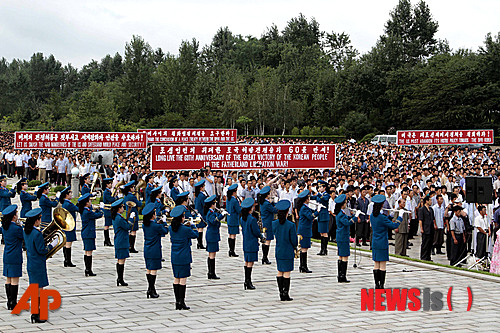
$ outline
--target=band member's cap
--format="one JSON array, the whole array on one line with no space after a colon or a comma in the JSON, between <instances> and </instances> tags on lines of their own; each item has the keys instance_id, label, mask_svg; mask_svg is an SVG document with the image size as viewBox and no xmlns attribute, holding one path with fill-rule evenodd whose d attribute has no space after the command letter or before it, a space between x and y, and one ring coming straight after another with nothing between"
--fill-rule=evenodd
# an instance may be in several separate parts
<instances>
[{"instance_id":1,"label":"band member's cap","mask_svg":"<svg viewBox=\"0 0 500 333\"><path fill-rule=\"evenodd\" d=\"M1 175L0 177L0 181L8 179L7 178L7 176L5 175Z\"/></svg>"},{"instance_id":2,"label":"band member's cap","mask_svg":"<svg viewBox=\"0 0 500 333\"><path fill-rule=\"evenodd\" d=\"M87 193L83 195L78 199L78 202L80 202L88 200L90 197L90 193Z\"/></svg>"},{"instance_id":3,"label":"band member's cap","mask_svg":"<svg viewBox=\"0 0 500 333\"><path fill-rule=\"evenodd\" d=\"M327 182L323 180L319 180L318 183L320 185L324 185L325 187L328 183Z\"/></svg>"},{"instance_id":4,"label":"band member's cap","mask_svg":"<svg viewBox=\"0 0 500 333\"><path fill-rule=\"evenodd\" d=\"M123 198L121 199L119 199L115 201L111 204L111 207L117 207L123 204L123 200L124 202Z\"/></svg>"},{"instance_id":5,"label":"band member's cap","mask_svg":"<svg viewBox=\"0 0 500 333\"><path fill-rule=\"evenodd\" d=\"M174 218L181 216L184 214L185 210L184 206L181 205L179 206L174 207L170 213L170 216Z\"/></svg>"},{"instance_id":6,"label":"band member's cap","mask_svg":"<svg viewBox=\"0 0 500 333\"><path fill-rule=\"evenodd\" d=\"M376 195L372 198L372 202L377 203L382 203L386 201L386 197L383 195L382 195L378 194L380 195Z\"/></svg>"},{"instance_id":7,"label":"band member's cap","mask_svg":"<svg viewBox=\"0 0 500 333\"><path fill-rule=\"evenodd\" d=\"M188 191L187 191L180 193L178 196L178 198L182 197L186 197L188 196L190 192Z\"/></svg>"},{"instance_id":8,"label":"band member's cap","mask_svg":"<svg viewBox=\"0 0 500 333\"><path fill-rule=\"evenodd\" d=\"M155 192L159 192L162 188L160 185L159 187L157 187L151 190L151 193Z\"/></svg>"},{"instance_id":9,"label":"band member's cap","mask_svg":"<svg viewBox=\"0 0 500 333\"><path fill-rule=\"evenodd\" d=\"M90 175L90 173L87 173L83 175L82 178L84 179L89 177Z\"/></svg>"},{"instance_id":10,"label":"band member's cap","mask_svg":"<svg viewBox=\"0 0 500 333\"><path fill-rule=\"evenodd\" d=\"M299 192L298 198L304 198L308 196L310 192L308 191L310 190L305 189L305 190L300 193Z\"/></svg>"},{"instance_id":11,"label":"band member's cap","mask_svg":"<svg viewBox=\"0 0 500 333\"><path fill-rule=\"evenodd\" d=\"M18 183L27 183L28 179L24 177L20 179Z\"/></svg>"},{"instance_id":12,"label":"band member's cap","mask_svg":"<svg viewBox=\"0 0 500 333\"><path fill-rule=\"evenodd\" d=\"M243 201L241 205L242 208L249 208L253 206L255 202L253 198L247 198L244 200Z\"/></svg>"},{"instance_id":13,"label":"band member's cap","mask_svg":"<svg viewBox=\"0 0 500 333\"><path fill-rule=\"evenodd\" d=\"M60 195L63 196L67 194L71 190L71 186L67 187L60 192Z\"/></svg>"},{"instance_id":14,"label":"band member's cap","mask_svg":"<svg viewBox=\"0 0 500 333\"><path fill-rule=\"evenodd\" d=\"M147 181L152 177L154 176L154 172L149 173L146 177L146 181Z\"/></svg>"},{"instance_id":15,"label":"band member's cap","mask_svg":"<svg viewBox=\"0 0 500 333\"><path fill-rule=\"evenodd\" d=\"M264 186L260 191L259 193L264 195L270 192L270 190L271 190L269 186Z\"/></svg>"},{"instance_id":16,"label":"band member's cap","mask_svg":"<svg viewBox=\"0 0 500 333\"><path fill-rule=\"evenodd\" d=\"M12 214L17 210L18 206L14 204L12 205L10 205L7 207L2 211L2 215L5 216Z\"/></svg>"},{"instance_id":17,"label":"band member's cap","mask_svg":"<svg viewBox=\"0 0 500 333\"><path fill-rule=\"evenodd\" d=\"M104 178L103 181L105 182L109 182L113 181L113 178Z\"/></svg>"},{"instance_id":18,"label":"band member's cap","mask_svg":"<svg viewBox=\"0 0 500 333\"><path fill-rule=\"evenodd\" d=\"M344 194L340 194L342 195L337 196L334 200L335 203L340 204L344 202L345 202L346 198L346 195Z\"/></svg>"},{"instance_id":19,"label":"band member's cap","mask_svg":"<svg viewBox=\"0 0 500 333\"><path fill-rule=\"evenodd\" d=\"M237 184L231 184L233 185L229 186L228 190L231 191L236 190L238 186Z\"/></svg>"},{"instance_id":20,"label":"band member's cap","mask_svg":"<svg viewBox=\"0 0 500 333\"><path fill-rule=\"evenodd\" d=\"M216 195L213 195L211 196L204 200L206 201L203 202L207 203L210 203L214 201L216 199Z\"/></svg>"},{"instance_id":21,"label":"band member's cap","mask_svg":"<svg viewBox=\"0 0 500 333\"><path fill-rule=\"evenodd\" d=\"M287 211L290 207L290 201L286 200L280 200L275 206L278 211Z\"/></svg>"},{"instance_id":22,"label":"band member's cap","mask_svg":"<svg viewBox=\"0 0 500 333\"><path fill-rule=\"evenodd\" d=\"M133 180L131 181L125 185L124 184L124 188L129 188L135 184L135 181Z\"/></svg>"},{"instance_id":23,"label":"band member's cap","mask_svg":"<svg viewBox=\"0 0 500 333\"><path fill-rule=\"evenodd\" d=\"M27 212L25 216L28 218L39 216L42 214L42 209L40 208L36 208L34 209L33 209Z\"/></svg>"},{"instance_id":24,"label":"band member's cap","mask_svg":"<svg viewBox=\"0 0 500 333\"><path fill-rule=\"evenodd\" d=\"M198 187L199 187L203 185L205 182L205 181L203 178L202 180L198 182L193 186Z\"/></svg>"},{"instance_id":25,"label":"band member's cap","mask_svg":"<svg viewBox=\"0 0 500 333\"><path fill-rule=\"evenodd\" d=\"M153 203L149 203L146 205L145 206L142 211L143 216L146 215L151 214L155 209L155 204Z\"/></svg>"}]
</instances>

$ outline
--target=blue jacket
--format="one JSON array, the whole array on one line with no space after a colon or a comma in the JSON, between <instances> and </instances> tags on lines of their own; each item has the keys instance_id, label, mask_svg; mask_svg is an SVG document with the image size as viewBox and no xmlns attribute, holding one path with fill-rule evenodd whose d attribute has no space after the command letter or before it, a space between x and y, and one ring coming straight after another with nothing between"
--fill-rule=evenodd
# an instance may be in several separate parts
<instances>
[{"instance_id":1,"label":"blue jacket","mask_svg":"<svg viewBox=\"0 0 500 333\"><path fill-rule=\"evenodd\" d=\"M23 233L27 255L27 269L30 283L38 283L40 288L49 285L46 267L46 256L48 252L52 247L50 244L46 246L43 237L42 232L35 227L29 234Z\"/></svg>"},{"instance_id":2,"label":"blue jacket","mask_svg":"<svg viewBox=\"0 0 500 333\"><path fill-rule=\"evenodd\" d=\"M26 192L27 191L22 190L20 194L20 198L22 206L21 210L20 215L21 218L25 218L25 214L29 211L32 210L32 201L36 201L37 197Z\"/></svg>"},{"instance_id":3,"label":"blue jacket","mask_svg":"<svg viewBox=\"0 0 500 333\"><path fill-rule=\"evenodd\" d=\"M361 198L358 198L356 202L357 206L357 210L358 209L364 213L367 213L368 207L370 202L368 199L360 197ZM359 222L365 222L368 220L368 216L363 214L360 214L359 217Z\"/></svg>"},{"instance_id":4,"label":"blue jacket","mask_svg":"<svg viewBox=\"0 0 500 333\"><path fill-rule=\"evenodd\" d=\"M16 193L15 190L15 189L8 190L8 189L4 187L0 187L0 211L2 211L11 204L11 198L14 198Z\"/></svg>"},{"instance_id":5,"label":"blue jacket","mask_svg":"<svg viewBox=\"0 0 500 333\"><path fill-rule=\"evenodd\" d=\"M311 209L307 206L308 205L303 204L299 212L299 220L298 229L297 233L301 235L305 238L309 238L312 237L312 227L313 221L315 216L318 216L318 212Z\"/></svg>"},{"instance_id":6,"label":"blue jacket","mask_svg":"<svg viewBox=\"0 0 500 333\"><path fill-rule=\"evenodd\" d=\"M206 218L207 227L206 236L206 241L209 242L216 242L220 241L220 227L221 223L220 220L222 219L222 215L210 209L207 213Z\"/></svg>"},{"instance_id":7,"label":"blue jacket","mask_svg":"<svg viewBox=\"0 0 500 333\"><path fill-rule=\"evenodd\" d=\"M115 249L127 249L130 247L129 238L129 232L132 228L132 224L128 223L122 215L118 214L115 217L112 222L114 231L114 245Z\"/></svg>"},{"instance_id":8,"label":"blue jacket","mask_svg":"<svg viewBox=\"0 0 500 333\"><path fill-rule=\"evenodd\" d=\"M111 204L117 200L118 198L112 196L112 192L107 188L106 188L103 193L103 203L107 205L107 204ZM111 218L111 209L104 209L104 217L107 218Z\"/></svg>"},{"instance_id":9,"label":"blue jacket","mask_svg":"<svg viewBox=\"0 0 500 333\"><path fill-rule=\"evenodd\" d=\"M353 219L348 217L343 211L340 211L336 216L336 222L337 226L336 237L337 242L345 242L349 243L350 229L350 225L354 223Z\"/></svg>"},{"instance_id":10,"label":"blue jacket","mask_svg":"<svg viewBox=\"0 0 500 333\"><path fill-rule=\"evenodd\" d=\"M5 243L3 257L3 264L22 264L23 262L22 247L23 237L23 228L15 223L11 221L9 228L6 230L2 228L3 237Z\"/></svg>"},{"instance_id":11,"label":"blue jacket","mask_svg":"<svg viewBox=\"0 0 500 333\"><path fill-rule=\"evenodd\" d=\"M46 223L52 221L52 208L57 206L59 201L55 200L50 200L46 194L42 194L42 195L39 200L39 205L42 210L42 214L41 221Z\"/></svg>"},{"instance_id":12,"label":"blue jacket","mask_svg":"<svg viewBox=\"0 0 500 333\"><path fill-rule=\"evenodd\" d=\"M171 245L171 261L172 265L187 265L192 263L191 246L191 239L196 239L198 236L198 232L190 227L184 225L180 225L179 228L175 233L170 225L169 229Z\"/></svg>"},{"instance_id":13,"label":"blue jacket","mask_svg":"<svg viewBox=\"0 0 500 333\"><path fill-rule=\"evenodd\" d=\"M157 218L158 217L162 215L162 214L166 212L165 206L164 205L159 198L156 198L155 202L154 203L155 210Z\"/></svg>"},{"instance_id":14,"label":"blue jacket","mask_svg":"<svg viewBox=\"0 0 500 333\"><path fill-rule=\"evenodd\" d=\"M135 215L134 219L130 218L129 217L129 221L134 222L134 223L139 221L139 214L138 207L139 209L142 205L142 202L138 200L137 199L135 195L131 193L128 193L124 198L124 203L123 201L125 208L125 212L126 212L128 207L126 204L126 202L131 201L135 203L136 203L136 207L132 208L131 213L133 212L136 214Z\"/></svg>"},{"instance_id":15,"label":"blue jacket","mask_svg":"<svg viewBox=\"0 0 500 333\"><path fill-rule=\"evenodd\" d=\"M258 223L256 218L250 215L249 214L246 221L241 218L241 222L243 238L243 252L259 252L259 240L261 236L260 227L259 229Z\"/></svg>"},{"instance_id":16,"label":"blue jacket","mask_svg":"<svg viewBox=\"0 0 500 333\"><path fill-rule=\"evenodd\" d=\"M295 250L298 244L298 241L296 227L294 223L287 220L284 224L280 224L278 219L272 222L272 229L276 239L275 255L276 259L295 259Z\"/></svg>"},{"instance_id":17,"label":"blue jacket","mask_svg":"<svg viewBox=\"0 0 500 333\"><path fill-rule=\"evenodd\" d=\"M151 202L151 192L154 188L152 184L148 182L146 187L144 193L145 204L147 204Z\"/></svg>"},{"instance_id":18,"label":"blue jacket","mask_svg":"<svg viewBox=\"0 0 500 333\"><path fill-rule=\"evenodd\" d=\"M70 200L67 199L66 198L62 204L62 208L68 210L73 217L76 223L77 214L76 216L76 214L79 210L77 206L73 204Z\"/></svg>"},{"instance_id":19,"label":"blue jacket","mask_svg":"<svg viewBox=\"0 0 500 333\"><path fill-rule=\"evenodd\" d=\"M194 218L197 217L192 214L190 209L185 205L183 205L185 208L184 215L185 219L191 218L192 217Z\"/></svg>"},{"instance_id":20,"label":"blue jacket","mask_svg":"<svg viewBox=\"0 0 500 333\"><path fill-rule=\"evenodd\" d=\"M383 250L388 249L388 229L395 229L399 227L399 222L394 223L385 215L380 213L376 218L372 213L370 216L370 220L372 228L372 241L371 245L373 250Z\"/></svg>"},{"instance_id":21,"label":"blue jacket","mask_svg":"<svg viewBox=\"0 0 500 333\"><path fill-rule=\"evenodd\" d=\"M170 190L170 196L175 202L177 199L179 194L180 194L179 190L175 187Z\"/></svg>"},{"instance_id":22,"label":"blue jacket","mask_svg":"<svg viewBox=\"0 0 500 333\"><path fill-rule=\"evenodd\" d=\"M207 197L203 192L200 192L198 196L196 197L194 202L195 208L202 217L204 221L206 218L204 215L204 202Z\"/></svg>"},{"instance_id":23,"label":"blue jacket","mask_svg":"<svg viewBox=\"0 0 500 333\"><path fill-rule=\"evenodd\" d=\"M162 251L161 238L165 236L169 232L168 228L166 224L160 223L155 222L157 221L152 221L147 227L143 222L144 242L144 259L162 259Z\"/></svg>"},{"instance_id":24,"label":"blue jacket","mask_svg":"<svg viewBox=\"0 0 500 333\"><path fill-rule=\"evenodd\" d=\"M239 226L240 220L241 207L239 202L236 198L232 197L231 197L227 199L226 204L226 208L228 213L230 214L227 219L227 225L236 227Z\"/></svg>"},{"instance_id":25,"label":"blue jacket","mask_svg":"<svg viewBox=\"0 0 500 333\"><path fill-rule=\"evenodd\" d=\"M96 229L95 220L103 216L103 212L101 211L96 212L92 211L89 207L85 207L82 214L81 213L82 224L81 235L82 239L85 238L96 238Z\"/></svg>"},{"instance_id":26,"label":"blue jacket","mask_svg":"<svg viewBox=\"0 0 500 333\"><path fill-rule=\"evenodd\" d=\"M274 219L274 215L278 212L276 208L268 201L264 200L263 204L261 205L260 206L261 219L264 227L271 231L272 226L272 222Z\"/></svg>"},{"instance_id":27,"label":"blue jacket","mask_svg":"<svg viewBox=\"0 0 500 333\"><path fill-rule=\"evenodd\" d=\"M90 187L86 184L84 184L81 189L81 196L82 196L87 193L90 193Z\"/></svg>"},{"instance_id":28,"label":"blue jacket","mask_svg":"<svg viewBox=\"0 0 500 333\"><path fill-rule=\"evenodd\" d=\"M326 192L321 193L323 194L319 194L315 196L311 196L311 200L315 200L319 203L325 206L321 208L318 215L318 222L329 222L330 218L328 209L330 196L331 195Z\"/></svg>"}]
</instances>

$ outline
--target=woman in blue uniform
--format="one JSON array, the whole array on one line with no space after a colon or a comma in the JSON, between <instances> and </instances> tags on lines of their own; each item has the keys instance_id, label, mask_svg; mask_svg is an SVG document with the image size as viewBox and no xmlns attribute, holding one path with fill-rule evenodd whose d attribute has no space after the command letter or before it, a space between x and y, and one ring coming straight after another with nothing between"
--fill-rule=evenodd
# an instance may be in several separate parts
<instances>
[{"instance_id":1,"label":"woman in blue uniform","mask_svg":"<svg viewBox=\"0 0 500 333\"><path fill-rule=\"evenodd\" d=\"M185 301L186 285L187 279L190 275L192 259L191 248L191 239L194 239L198 237L198 232L194 229L188 226L184 225L184 215L185 209L181 206L176 206L170 213L172 220L169 230L171 245L171 261L174 278L173 287L176 300L176 310L189 310L190 308L186 306Z\"/></svg>"},{"instance_id":2,"label":"woman in blue uniform","mask_svg":"<svg viewBox=\"0 0 500 333\"><path fill-rule=\"evenodd\" d=\"M24 227L24 239L27 250L27 271L30 285L33 283L38 284L39 288L43 288L49 285L46 264L46 255L58 242L56 237L50 244L46 245L41 231L40 230L42 212L42 208L36 208L26 213L26 221ZM40 320L39 314L31 314L31 322L40 323L44 323L46 320Z\"/></svg>"},{"instance_id":3,"label":"woman in blue uniform","mask_svg":"<svg viewBox=\"0 0 500 333\"><path fill-rule=\"evenodd\" d=\"M251 276L254 262L258 261L259 239L264 241L264 237L261 233L258 224L257 219L251 215L255 207L255 201L251 198L247 198L242 202L241 209L241 222L243 238L244 264L245 275L244 290L248 289L253 290L255 287L252 282Z\"/></svg>"},{"instance_id":4,"label":"woman in blue uniform","mask_svg":"<svg viewBox=\"0 0 500 333\"><path fill-rule=\"evenodd\" d=\"M194 194L195 198L194 203L195 209L201 216L201 222L196 226L199 234L198 237L197 249L206 249L203 245L203 229L207 226L205 217L204 212L204 203L207 197L204 191L205 185L205 180L202 180L194 184Z\"/></svg>"},{"instance_id":5,"label":"woman in blue uniform","mask_svg":"<svg viewBox=\"0 0 500 333\"><path fill-rule=\"evenodd\" d=\"M76 227L71 231L64 231L66 236L66 243L63 249L64 259L64 267L77 267L72 263L71 256L72 242L77 241L76 234ZM77 206L73 204L70 200L72 195L71 187L67 187L61 191L60 195L59 200L63 208L69 211L75 221L77 216L76 214L79 210Z\"/></svg>"},{"instance_id":6,"label":"woman in blue uniform","mask_svg":"<svg viewBox=\"0 0 500 333\"><path fill-rule=\"evenodd\" d=\"M185 207L185 211L184 218L187 219L191 218L195 218L198 216L194 215L194 214L188 206L188 201L189 191L187 191L179 194L177 200L175 201L176 205L177 206L181 206Z\"/></svg>"},{"instance_id":7,"label":"woman in blue uniform","mask_svg":"<svg viewBox=\"0 0 500 333\"><path fill-rule=\"evenodd\" d=\"M343 210L347 208L347 198L345 194L341 194L334 199L335 205L334 212L336 220L337 227L336 236L339 260L338 258L338 283L348 283L350 282L346 277L347 268L348 264L348 258L350 255L350 226L357 221L357 216L350 218L345 214Z\"/></svg>"},{"instance_id":8,"label":"woman in blue uniform","mask_svg":"<svg viewBox=\"0 0 500 333\"><path fill-rule=\"evenodd\" d=\"M111 211L111 204L119 198L112 196L112 192L111 190L112 186L113 178L104 178L103 181L103 187L105 187L103 194L104 214L105 221L104 222L104 246L113 246L110 239L109 228L112 224Z\"/></svg>"},{"instance_id":9,"label":"woman in blue uniform","mask_svg":"<svg viewBox=\"0 0 500 333\"><path fill-rule=\"evenodd\" d=\"M373 272L376 289L384 289L386 273L386 263L389 259L388 230L392 230L398 228L402 219L402 217L398 217L397 222L393 222L385 215L380 213L386 198L385 196L380 194L375 196L371 199L374 204L372 213L370 216L370 221L372 229L372 259L374 262L374 268ZM402 216L403 214L398 215Z\"/></svg>"},{"instance_id":10,"label":"woman in blue uniform","mask_svg":"<svg viewBox=\"0 0 500 333\"><path fill-rule=\"evenodd\" d=\"M210 254L207 260L208 270L208 279L221 279L216 275L215 266L215 260L216 254L219 250L220 232L220 228L221 222L223 215L215 211L216 200L215 200L217 196L213 195L205 200L204 213L206 217L207 229L206 236L206 240L207 244L206 251Z\"/></svg>"},{"instance_id":11,"label":"woman in blue uniform","mask_svg":"<svg viewBox=\"0 0 500 333\"><path fill-rule=\"evenodd\" d=\"M5 243L3 257L3 274L6 278L5 288L7 296L7 310L13 310L17 303L19 279L22 275L22 268L23 258L22 254L23 234L23 228L18 224L17 205L10 205L2 211L2 231Z\"/></svg>"},{"instance_id":12,"label":"woman in blue uniform","mask_svg":"<svg viewBox=\"0 0 500 333\"><path fill-rule=\"evenodd\" d=\"M42 219L41 217L42 224L42 228L48 225L52 220L52 208L54 208L58 205L58 201L49 199L48 195L49 191L49 183L47 182L40 185L37 192L37 196L39 199L39 205L42 210Z\"/></svg>"},{"instance_id":13,"label":"woman in blue uniform","mask_svg":"<svg viewBox=\"0 0 500 333\"><path fill-rule=\"evenodd\" d=\"M90 174L88 173L80 177L80 190L81 196L86 195L84 194L90 193Z\"/></svg>"},{"instance_id":14,"label":"woman in blue uniform","mask_svg":"<svg viewBox=\"0 0 500 333\"><path fill-rule=\"evenodd\" d=\"M294 267L295 250L298 244L297 233L295 224L287 219L288 213L291 203L287 200L281 200L276 205L278 212L278 220L273 221L272 227L276 240L275 256L277 261L277 282L280 294L281 301L289 301L294 300L289 296L290 282L290 274Z\"/></svg>"},{"instance_id":15,"label":"woman in blue uniform","mask_svg":"<svg viewBox=\"0 0 500 333\"><path fill-rule=\"evenodd\" d=\"M22 178L17 184L17 191L20 196L20 199L22 207L21 209L20 216L21 218L25 218L25 214L29 211L32 210L32 202L37 200L37 197L28 193L27 190L28 187L27 178Z\"/></svg>"},{"instance_id":16,"label":"woman in blue uniform","mask_svg":"<svg viewBox=\"0 0 500 333\"><path fill-rule=\"evenodd\" d=\"M129 221L133 226L129 235L129 253L139 253L135 248L136 235L138 228L139 217L139 213L138 209L142 206L142 202L138 200L134 194L135 190L135 181L131 181L124 186L122 191L124 195L124 202L123 200L124 205L130 201L136 204L136 206L132 208L131 213L129 217Z\"/></svg>"},{"instance_id":17,"label":"woman in blue uniform","mask_svg":"<svg viewBox=\"0 0 500 333\"><path fill-rule=\"evenodd\" d=\"M148 203L143 210L143 226L142 224L144 235L144 256L146 267L146 275L148 283L147 298L158 298L159 296L156 291L155 286L157 271L162 268L162 253L161 238L168 234L168 228L165 221L156 220L155 205L152 203Z\"/></svg>"},{"instance_id":18,"label":"woman in blue uniform","mask_svg":"<svg viewBox=\"0 0 500 333\"><path fill-rule=\"evenodd\" d=\"M310 202L309 190L306 189L298 195L297 209L299 212L299 220L298 229L297 233L302 236L300 243L301 247L299 272L312 273L308 268L307 261L307 250L311 247L312 227L313 222L314 218L318 216L318 211L314 211L306 205Z\"/></svg>"},{"instance_id":19,"label":"woman in blue uniform","mask_svg":"<svg viewBox=\"0 0 500 333\"><path fill-rule=\"evenodd\" d=\"M144 195L145 205L151 202L155 203L154 202L151 197L151 192L154 188L154 172L152 172L146 176L145 180L147 184L145 189L144 191Z\"/></svg>"},{"instance_id":20,"label":"woman in blue uniform","mask_svg":"<svg viewBox=\"0 0 500 333\"><path fill-rule=\"evenodd\" d=\"M124 211L124 199L119 199L111 204L111 215L114 232L114 239L115 257L117 260L116 268L117 272L117 286L128 286L128 283L125 282L123 277L124 275L124 269L126 258L130 257L129 256L129 232L133 225L125 219L122 215Z\"/></svg>"},{"instance_id":21,"label":"woman in blue uniform","mask_svg":"<svg viewBox=\"0 0 500 333\"><path fill-rule=\"evenodd\" d=\"M90 193L82 195L78 200L78 204L79 210L81 216L82 224L81 235L84 247L85 255L84 253L85 272L85 276L97 276L92 270L92 253L96 248L95 241L96 235L96 231L95 220L103 216L103 211L92 211L92 205L90 199Z\"/></svg>"},{"instance_id":22,"label":"woman in blue uniform","mask_svg":"<svg viewBox=\"0 0 500 333\"><path fill-rule=\"evenodd\" d=\"M177 188L178 184L178 179L175 177L173 177L169 182L170 193L170 197L175 201L176 201L178 196L180 193L179 189Z\"/></svg>"},{"instance_id":23,"label":"woman in blue uniform","mask_svg":"<svg viewBox=\"0 0 500 333\"><path fill-rule=\"evenodd\" d=\"M229 187L227 191L227 195L226 208L229 215L227 221L228 230L229 238L228 236L229 253L229 257L239 257L235 252L236 237L239 232L239 223L241 210L239 201L236 194L237 184L234 184Z\"/></svg>"},{"instance_id":24,"label":"woman in blue uniform","mask_svg":"<svg viewBox=\"0 0 500 333\"><path fill-rule=\"evenodd\" d=\"M160 196L162 187L161 186L151 190L149 202L154 204L155 210L157 216L160 216L166 212L166 208L162 201L161 202Z\"/></svg>"},{"instance_id":25,"label":"woman in blue uniform","mask_svg":"<svg viewBox=\"0 0 500 333\"><path fill-rule=\"evenodd\" d=\"M0 177L0 211L11 205L11 198L14 198L16 193L16 189L13 189L9 190L6 188L7 180L7 176L3 175L1 176Z\"/></svg>"},{"instance_id":26,"label":"woman in blue uniform","mask_svg":"<svg viewBox=\"0 0 500 333\"><path fill-rule=\"evenodd\" d=\"M326 186L329 184L323 180L318 180L318 194L315 196L311 196L311 200L315 200L323 206L320 208L318 218L318 231L321 235L321 251L317 254L322 256L328 254L327 245L328 247L328 235L329 229L330 215L328 209L330 197L330 194L326 192Z\"/></svg>"},{"instance_id":27,"label":"woman in blue uniform","mask_svg":"<svg viewBox=\"0 0 500 333\"><path fill-rule=\"evenodd\" d=\"M274 216L277 212L276 208L267 199L270 193L270 186L264 186L260 191L258 195L258 200L260 209L260 213L262 224L265 229L265 236L266 240L265 244L262 244L263 257L262 258L262 264L272 264L268 259L268 255L270 247L271 242L274 238L272 230L272 221L274 220Z\"/></svg>"}]
</instances>

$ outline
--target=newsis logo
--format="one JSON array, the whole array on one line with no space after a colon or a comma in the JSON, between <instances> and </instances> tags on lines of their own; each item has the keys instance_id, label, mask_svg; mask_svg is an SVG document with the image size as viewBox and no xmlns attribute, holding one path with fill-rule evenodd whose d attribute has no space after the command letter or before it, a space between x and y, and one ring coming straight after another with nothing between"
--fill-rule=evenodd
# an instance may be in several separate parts
<instances>
[{"instance_id":1,"label":"newsis logo","mask_svg":"<svg viewBox=\"0 0 500 333\"><path fill-rule=\"evenodd\" d=\"M443 293L439 291L433 291L429 288L417 289L419 288L401 289L396 288L392 289L361 289L361 311L417 311L421 310L426 311L438 311L443 310L445 302L449 311L453 311L452 300L452 293L453 287L449 287L445 300L443 297ZM467 286L468 302L467 311L471 310L473 297L471 288Z\"/></svg>"}]
</instances>

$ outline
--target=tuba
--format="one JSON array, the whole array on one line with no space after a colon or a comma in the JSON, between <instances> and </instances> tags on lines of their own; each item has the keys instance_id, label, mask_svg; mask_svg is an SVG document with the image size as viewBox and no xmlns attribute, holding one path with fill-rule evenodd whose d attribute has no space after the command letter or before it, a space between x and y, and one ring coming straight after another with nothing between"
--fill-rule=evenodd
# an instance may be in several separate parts
<instances>
[{"instance_id":1,"label":"tuba","mask_svg":"<svg viewBox=\"0 0 500 333\"><path fill-rule=\"evenodd\" d=\"M45 243L46 244L50 244L54 238L58 237L58 244L49 251L46 256L47 260L50 258L65 245L66 241L66 237L64 231L72 231L75 227L75 221L73 217L70 212L63 208L59 207L54 210L53 215L53 221L46 226L43 230L42 233Z\"/></svg>"},{"instance_id":2,"label":"tuba","mask_svg":"<svg viewBox=\"0 0 500 333\"><path fill-rule=\"evenodd\" d=\"M165 195L164 194L163 203L169 210L170 212L176 205L175 201L169 196Z\"/></svg>"},{"instance_id":3,"label":"tuba","mask_svg":"<svg viewBox=\"0 0 500 333\"><path fill-rule=\"evenodd\" d=\"M135 193L137 200L141 201L140 200L140 191L141 189L145 189L147 186L147 182L141 178L138 182L136 186L135 187Z\"/></svg>"},{"instance_id":4,"label":"tuba","mask_svg":"<svg viewBox=\"0 0 500 333\"><path fill-rule=\"evenodd\" d=\"M93 179L92 184L90 190L91 193L94 193L95 191L96 183L97 185L97 180L99 180L102 187L102 177L100 173L101 172L95 171L93 174Z\"/></svg>"},{"instance_id":5,"label":"tuba","mask_svg":"<svg viewBox=\"0 0 500 333\"><path fill-rule=\"evenodd\" d=\"M123 180L122 180L116 184L113 190L112 195L114 197L116 197L121 186L125 185L125 181Z\"/></svg>"},{"instance_id":6,"label":"tuba","mask_svg":"<svg viewBox=\"0 0 500 333\"><path fill-rule=\"evenodd\" d=\"M295 250L295 258L299 258L300 257L301 247L300 242L303 238L302 235L298 235L298 245Z\"/></svg>"},{"instance_id":7,"label":"tuba","mask_svg":"<svg viewBox=\"0 0 500 333\"><path fill-rule=\"evenodd\" d=\"M128 201L125 203L127 207L126 214L126 221L132 224L135 222L129 222L129 218L131 214L133 208L136 207L136 203L132 201Z\"/></svg>"}]
</instances>

